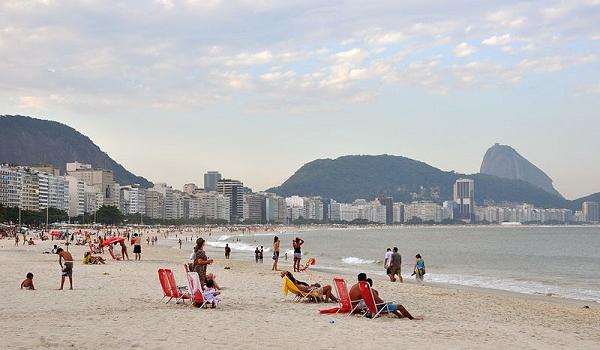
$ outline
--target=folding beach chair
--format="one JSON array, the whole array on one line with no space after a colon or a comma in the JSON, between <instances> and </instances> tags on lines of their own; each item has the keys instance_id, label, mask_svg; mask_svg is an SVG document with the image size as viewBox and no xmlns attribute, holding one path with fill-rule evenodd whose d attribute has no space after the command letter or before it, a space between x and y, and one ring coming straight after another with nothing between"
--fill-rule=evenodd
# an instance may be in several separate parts
<instances>
[{"instance_id":1,"label":"folding beach chair","mask_svg":"<svg viewBox=\"0 0 600 350\"><path fill-rule=\"evenodd\" d=\"M297 302L301 302L305 300L314 300L318 302L320 301L320 294L315 291L313 286L309 292L304 292L299 289L287 276L283 276L283 292L286 299L289 291L290 292L295 295L294 296L293 300Z\"/></svg>"},{"instance_id":2,"label":"folding beach chair","mask_svg":"<svg viewBox=\"0 0 600 350\"><path fill-rule=\"evenodd\" d=\"M159 269L158 272L158 276L160 284L164 294L163 299L162 297L161 302L167 297L169 297L169 301L168 299L166 303L168 303L173 297L171 289L164 269Z\"/></svg>"},{"instance_id":3,"label":"folding beach chair","mask_svg":"<svg viewBox=\"0 0 600 350\"><path fill-rule=\"evenodd\" d=\"M377 318L381 314L390 314L389 305L392 302L387 302L376 304L372 290L369 285L367 281L359 281L359 288L365 304L367 306L368 312L361 317L365 317L367 314L371 314L373 319Z\"/></svg>"},{"instance_id":4,"label":"folding beach chair","mask_svg":"<svg viewBox=\"0 0 600 350\"><path fill-rule=\"evenodd\" d=\"M204 300L203 293L199 276L197 272L187 272L186 276L187 276L188 283L189 289L189 293L192 297L193 302L200 304L200 307L204 307L206 305L206 301Z\"/></svg>"},{"instance_id":5,"label":"folding beach chair","mask_svg":"<svg viewBox=\"0 0 600 350\"><path fill-rule=\"evenodd\" d=\"M316 263L316 258L312 257L310 258L309 258L303 266L299 268L299 272L302 272L307 270L311 265L315 265Z\"/></svg>"},{"instance_id":6,"label":"folding beach chair","mask_svg":"<svg viewBox=\"0 0 600 350\"><path fill-rule=\"evenodd\" d=\"M185 303L185 299L191 299L191 298L190 294L183 290L182 289L182 288L177 286L174 277L173 272L169 269L164 269L164 274L166 275L170 288L172 296L172 297L176 299L176 303L180 303L178 302L181 301Z\"/></svg>"},{"instance_id":7,"label":"folding beach chair","mask_svg":"<svg viewBox=\"0 0 600 350\"><path fill-rule=\"evenodd\" d=\"M319 312L323 314L327 314L336 313L334 314L343 313L349 313L348 316L352 315L359 305L360 300L355 300L356 306L352 307L352 301L349 295L347 285L344 279L338 278L334 278L334 283L338 296L339 303L339 307L322 310Z\"/></svg>"}]
</instances>

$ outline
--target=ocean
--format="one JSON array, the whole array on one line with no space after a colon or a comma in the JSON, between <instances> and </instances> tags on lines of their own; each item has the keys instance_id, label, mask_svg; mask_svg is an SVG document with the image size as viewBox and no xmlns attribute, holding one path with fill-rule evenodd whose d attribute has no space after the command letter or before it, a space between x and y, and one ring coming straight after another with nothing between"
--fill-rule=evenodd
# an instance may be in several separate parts
<instances>
[{"instance_id":1,"label":"ocean","mask_svg":"<svg viewBox=\"0 0 600 350\"><path fill-rule=\"evenodd\" d=\"M276 234L281 238L282 263L285 250L289 251L287 264L291 264L291 240L297 236L305 240L303 248L303 263L307 257L315 257L317 261L315 268L352 274L362 272L385 275L382 265L386 248L398 247L403 261L402 273L404 279L410 279L416 253L421 254L426 262L427 273L424 281L494 289L529 294L543 295L600 302L600 227L488 226L447 227L409 227L354 229L328 229ZM255 246L265 246L265 264L271 264L271 248L274 234L263 234L241 236L214 234L207 239L208 247L221 248L227 243L233 248L232 258L253 260Z\"/></svg>"}]
</instances>

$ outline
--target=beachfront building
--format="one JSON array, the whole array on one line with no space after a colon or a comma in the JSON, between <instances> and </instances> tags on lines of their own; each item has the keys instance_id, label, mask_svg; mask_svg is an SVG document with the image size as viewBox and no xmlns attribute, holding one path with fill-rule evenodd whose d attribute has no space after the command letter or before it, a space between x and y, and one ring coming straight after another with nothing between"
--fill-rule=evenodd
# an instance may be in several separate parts
<instances>
[{"instance_id":1,"label":"beachfront building","mask_svg":"<svg viewBox=\"0 0 600 350\"><path fill-rule=\"evenodd\" d=\"M336 222L341 221L340 214L341 203L339 203L335 200L331 199L329 203L329 220L333 222Z\"/></svg>"},{"instance_id":2,"label":"beachfront building","mask_svg":"<svg viewBox=\"0 0 600 350\"><path fill-rule=\"evenodd\" d=\"M127 215L132 214L145 214L146 200L145 195L147 190L143 188L138 184L133 184L135 185L120 186L120 203L119 208L123 214Z\"/></svg>"},{"instance_id":3,"label":"beachfront building","mask_svg":"<svg viewBox=\"0 0 600 350\"><path fill-rule=\"evenodd\" d=\"M188 183L183 185L183 192L186 194L191 195L195 193L198 189L198 187L193 183Z\"/></svg>"},{"instance_id":4,"label":"beachfront building","mask_svg":"<svg viewBox=\"0 0 600 350\"><path fill-rule=\"evenodd\" d=\"M224 220L229 222L230 218L230 198L227 197L215 191L210 191L208 192L203 192L196 194L200 199L201 212L201 216L208 220Z\"/></svg>"},{"instance_id":5,"label":"beachfront building","mask_svg":"<svg viewBox=\"0 0 600 350\"><path fill-rule=\"evenodd\" d=\"M583 217L585 222L592 223L596 223L600 222L600 203L596 202L587 201L582 203L582 211Z\"/></svg>"},{"instance_id":6,"label":"beachfront building","mask_svg":"<svg viewBox=\"0 0 600 350\"><path fill-rule=\"evenodd\" d=\"M394 219L393 214L394 207L393 198L389 197L379 197L377 200L379 201L381 205L385 206L386 210L386 224L391 224L395 221L392 220Z\"/></svg>"},{"instance_id":7,"label":"beachfront building","mask_svg":"<svg viewBox=\"0 0 600 350\"><path fill-rule=\"evenodd\" d=\"M65 211L68 211L68 198L69 188L64 176L54 176L56 175L41 172L37 172L39 187L39 209L54 208Z\"/></svg>"},{"instance_id":8,"label":"beachfront building","mask_svg":"<svg viewBox=\"0 0 600 350\"><path fill-rule=\"evenodd\" d=\"M265 197L264 216L264 222L274 224L282 224L286 222L287 211L287 207L286 203L285 198L276 195L272 193L261 193Z\"/></svg>"},{"instance_id":9,"label":"beachfront building","mask_svg":"<svg viewBox=\"0 0 600 350\"><path fill-rule=\"evenodd\" d=\"M19 206L22 210L35 211L39 210L39 180L37 174L37 172L33 171L29 168L23 167L19 167L21 174L21 188Z\"/></svg>"},{"instance_id":10,"label":"beachfront building","mask_svg":"<svg viewBox=\"0 0 600 350\"><path fill-rule=\"evenodd\" d=\"M474 200L474 180L470 179L458 179L455 183L453 188L454 198L454 202L456 202L458 207L458 216L454 218L467 222L471 222L473 220L475 203Z\"/></svg>"},{"instance_id":11,"label":"beachfront building","mask_svg":"<svg viewBox=\"0 0 600 350\"><path fill-rule=\"evenodd\" d=\"M393 204L392 219L392 223L400 223L404 222L404 204L399 202Z\"/></svg>"},{"instance_id":12,"label":"beachfront building","mask_svg":"<svg viewBox=\"0 0 600 350\"><path fill-rule=\"evenodd\" d=\"M218 181L222 179L222 175L217 171L208 171L208 172L204 174L204 191L217 191L217 185Z\"/></svg>"},{"instance_id":13,"label":"beachfront building","mask_svg":"<svg viewBox=\"0 0 600 350\"><path fill-rule=\"evenodd\" d=\"M103 194L97 186L87 184L86 185L84 181L84 213L93 213L97 211L103 204L104 200Z\"/></svg>"},{"instance_id":14,"label":"beachfront building","mask_svg":"<svg viewBox=\"0 0 600 350\"><path fill-rule=\"evenodd\" d=\"M20 203L21 189L21 174L17 169L9 167L8 165L0 165L0 204L6 207L19 207Z\"/></svg>"},{"instance_id":15,"label":"beachfront building","mask_svg":"<svg viewBox=\"0 0 600 350\"><path fill-rule=\"evenodd\" d=\"M165 211L164 206L165 204L164 199L164 195L160 191L153 189L147 189L145 195L145 204L146 216L152 219L157 219L161 220L164 219L164 215Z\"/></svg>"},{"instance_id":16,"label":"beachfront building","mask_svg":"<svg viewBox=\"0 0 600 350\"><path fill-rule=\"evenodd\" d=\"M244 195L244 214L243 221L251 223L265 223L265 198L262 194L248 193Z\"/></svg>"},{"instance_id":17,"label":"beachfront building","mask_svg":"<svg viewBox=\"0 0 600 350\"><path fill-rule=\"evenodd\" d=\"M340 221L352 222L353 221L359 219L359 207L351 204L343 203L339 203L340 205Z\"/></svg>"},{"instance_id":18,"label":"beachfront building","mask_svg":"<svg viewBox=\"0 0 600 350\"><path fill-rule=\"evenodd\" d=\"M230 211L230 215L229 222L236 223L243 221L244 193L244 187L242 182L237 180L229 179L222 179L217 181L217 192L228 198L229 198Z\"/></svg>"},{"instance_id":19,"label":"beachfront building","mask_svg":"<svg viewBox=\"0 0 600 350\"><path fill-rule=\"evenodd\" d=\"M183 210L183 219L200 219L202 216L202 211L201 200L198 195L184 193L182 198Z\"/></svg>"},{"instance_id":20,"label":"beachfront building","mask_svg":"<svg viewBox=\"0 0 600 350\"><path fill-rule=\"evenodd\" d=\"M69 217L76 217L84 214L85 206L85 185L84 181L77 178L73 176L64 176L68 184L68 213Z\"/></svg>"},{"instance_id":21,"label":"beachfront building","mask_svg":"<svg viewBox=\"0 0 600 350\"><path fill-rule=\"evenodd\" d=\"M112 170L100 169L93 168L90 164L87 164L76 162L66 164L67 175L76 177L86 183L86 184L96 186L99 192L102 192L103 198L102 205L113 206L119 206L120 198L120 186L115 184L113 172Z\"/></svg>"},{"instance_id":22,"label":"beachfront building","mask_svg":"<svg viewBox=\"0 0 600 350\"><path fill-rule=\"evenodd\" d=\"M445 219L443 210L441 206L435 203L431 202L415 202L405 205L405 215L404 213L405 222L414 222L418 220L425 222L440 222Z\"/></svg>"},{"instance_id":23,"label":"beachfront building","mask_svg":"<svg viewBox=\"0 0 600 350\"><path fill-rule=\"evenodd\" d=\"M304 197L302 203L303 201L303 214L302 216L306 219L319 221L323 221L323 203L321 197Z\"/></svg>"}]
</instances>

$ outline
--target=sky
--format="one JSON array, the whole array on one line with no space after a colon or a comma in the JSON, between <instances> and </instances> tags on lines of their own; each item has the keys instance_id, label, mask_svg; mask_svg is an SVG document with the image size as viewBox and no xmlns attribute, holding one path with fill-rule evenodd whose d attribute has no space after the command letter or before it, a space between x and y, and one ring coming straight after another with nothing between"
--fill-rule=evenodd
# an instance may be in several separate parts
<instances>
[{"instance_id":1,"label":"sky","mask_svg":"<svg viewBox=\"0 0 600 350\"><path fill-rule=\"evenodd\" d=\"M165 181L177 188L190 181L201 185L203 172L217 169L226 177L238 179L258 191L280 184L305 163L318 158L333 158L350 154L396 154L423 161L441 169L469 173L478 172L485 150L497 142L510 145L548 174L562 195L571 199L600 191L600 0L540 1L469 1L459 0L359 1L209 0L105 1L3 0L0 4L0 114L19 114L66 123L89 137L107 153L131 171L156 182Z\"/></svg>"}]
</instances>

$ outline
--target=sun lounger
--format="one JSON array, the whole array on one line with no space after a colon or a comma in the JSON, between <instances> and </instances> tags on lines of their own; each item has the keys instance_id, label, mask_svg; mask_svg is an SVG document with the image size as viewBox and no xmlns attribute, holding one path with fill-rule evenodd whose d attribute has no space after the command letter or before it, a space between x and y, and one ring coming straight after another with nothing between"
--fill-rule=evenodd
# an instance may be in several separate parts
<instances>
[{"instance_id":1,"label":"sun lounger","mask_svg":"<svg viewBox=\"0 0 600 350\"><path fill-rule=\"evenodd\" d=\"M319 302L321 297L319 293L313 290L309 292L304 292L299 289L287 276L283 276L283 292L286 299L289 292L295 295L294 296L293 300L299 302L307 300L315 301ZM312 288L315 289L317 288Z\"/></svg>"}]
</instances>

